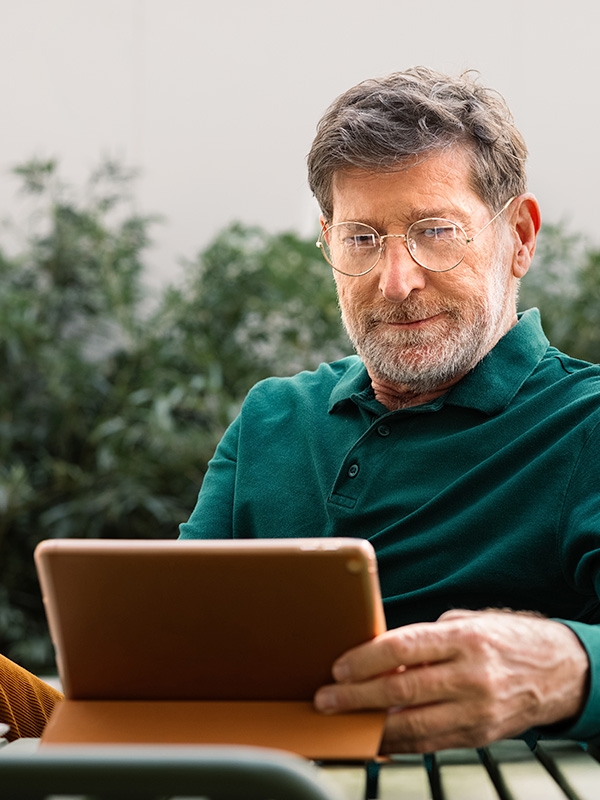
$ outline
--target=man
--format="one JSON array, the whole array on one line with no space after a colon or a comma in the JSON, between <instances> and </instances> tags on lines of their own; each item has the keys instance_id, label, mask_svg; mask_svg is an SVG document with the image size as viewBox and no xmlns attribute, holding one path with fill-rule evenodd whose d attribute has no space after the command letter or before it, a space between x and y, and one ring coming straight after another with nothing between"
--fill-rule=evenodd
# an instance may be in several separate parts
<instances>
[{"instance_id":1,"label":"man","mask_svg":"<svg viewBox=\"0 0 600 800\"><path fill-rule=\"evenodd\" d=\"M540 207L525 185L526 148L502 99L465 76L455 79L419 68L360 84L338 98L324 115L308 158L310 184L322 210L319 246L333 269L343 321L358 355L289 379L272 379L255 386L215 453L190 520L180 528L182 538L356 536L370 539L377 553L389 632L341 657L333 669L334 682L317 693L315 703L325 713L380 707L389 709L383 751L389 753L481 745L525 732L588 739L600 735L600 630L594 625L599 615L600 502L597 480L600 369L567 357L548 345L535 310L516 317L517 285L530 266L540 225Z\"/></svg>"},{"instance_id":2,"label":"man","mask_svg":"<svg viewBox=\"0 0 600 800\"><path fill-rule=\"evenodd\" d=\"M325 713L380 706L389 710L382 752L429 751L456 746L480 746L499 738L530 732L589 740L600 735L600 632L594 624L599 616L600 507L597 474L600 369L569 358L548 346L535 311L516 316L517 284L530 265L541 220L537 201L527 191L524 167L527 150L501 98L465 76L454 79L421 67L357 85L335 101L322 119L308 160L310 185L322 209L319 247L333 268L343 320L359 354L290 379L272 379L256 385L214 454L191 519L181 527L181 538L355 536L370 539L377 553L389 632L341 657L332 669L334 682L318 691L314 702Z\"/></svg>"}]
</instances>

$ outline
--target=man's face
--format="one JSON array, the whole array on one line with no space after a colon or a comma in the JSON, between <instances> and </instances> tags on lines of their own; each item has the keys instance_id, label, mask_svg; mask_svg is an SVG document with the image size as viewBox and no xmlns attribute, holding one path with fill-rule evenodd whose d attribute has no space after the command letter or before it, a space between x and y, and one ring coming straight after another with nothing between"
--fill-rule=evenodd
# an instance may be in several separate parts
<instances>
[{"instance_id":1,"label":"man's face","mask_svg":"<svg viewBox=\"0 0 600 800\"><path fill-rule=\"evenodd\" d=\"M366 275L351 277L334 272L344 326L373 379L418 395L450 385L471 369L516 321L516 282L511 269L514 246L508 226L501 217L469 245L463 262L449 272L437 273L426 270L411 259L403 239L387 239L382 257L374 269ZM381 234L404 234L411 223L423 218L440 217L459 223L471 238L494 216L469 185L469 165L464 151L456 150L431 156L413 166L394 172L371 172L357 168L335 173L333 185L334 218L330 222L357 221L369 224Z\"/></svg>"}]
</instances>

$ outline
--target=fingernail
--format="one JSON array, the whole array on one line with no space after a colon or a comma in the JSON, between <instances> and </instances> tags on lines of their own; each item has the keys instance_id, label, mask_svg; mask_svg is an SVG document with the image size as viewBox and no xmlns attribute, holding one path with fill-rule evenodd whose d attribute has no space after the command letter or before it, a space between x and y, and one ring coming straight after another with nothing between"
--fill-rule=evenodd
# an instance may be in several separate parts
<instances>
[{"instance_id":1,"label":"fingernail","mask_svg":"<svg viewBox=\"0 0 600 800\"><path fill-rule=\"evenodd\" d=\"M335 695L335 691L325 688L326 689L321 689L316 693L314 702L317 710L326 713L331 713L335 711L337 707L337 700Z\"/></svg>"},{"instance_id":2,"label":"fingernail","mask_svg":"<svg viewBox=\"0 0 600 800\"><path fill-rule=\"evenodd\" d=\"M349 681L350 677L350 670L346 662L341 662L335 663L332 669L332 674L336 681L341 682L345 682Z\"/></svg>"}]
</instances>

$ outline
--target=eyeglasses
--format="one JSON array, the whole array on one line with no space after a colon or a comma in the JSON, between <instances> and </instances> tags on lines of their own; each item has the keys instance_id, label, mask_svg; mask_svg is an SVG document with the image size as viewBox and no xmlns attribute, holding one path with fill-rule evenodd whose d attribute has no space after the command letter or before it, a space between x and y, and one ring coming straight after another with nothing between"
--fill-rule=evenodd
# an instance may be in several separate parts
<instances>
[{"instance_id":1,"label":"eyeglasses","mask_svg":"<svg viewBox=\"0 0 600 800\"><path fill-rule=\"evenodd\" d=\"M380 234L372 226L358 222L340 222L323 229L316 244L326 260L336 271L349 276L363 276L375 268L383 253L386 239L396 238L403 239L411 258L421 267L434 272L444 272L452 270L464 260L468 246L506 210L515 197L511 197L500 210L473 237L468 237L463 228L459 224L443 218L429 218L416 221L409 226L405 234Z\"/></svg>"}]
</instances>

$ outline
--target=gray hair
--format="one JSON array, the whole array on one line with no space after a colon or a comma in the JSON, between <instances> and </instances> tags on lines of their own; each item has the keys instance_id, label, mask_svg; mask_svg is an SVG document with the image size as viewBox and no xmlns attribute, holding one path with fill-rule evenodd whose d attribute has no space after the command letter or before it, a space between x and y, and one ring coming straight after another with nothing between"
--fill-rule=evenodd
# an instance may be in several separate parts
<instances>
[{"instance_id":1,"label":"gray hair","mask_svg":"<svg viewBox=\"0 0 600 800\"><path fill-rule=\"evenodd\" d=\"M425 67L415 67L383 78L363 81L338 97L328 108L317 127L317 133L308 156L309 185L327 221L331 221L333 214L332 181L335 172L353 167L376 171L395 169L416 156L436 152L451 147L462 146L470 156L472 165L471 184L474 191L490 209L497 211L510 197L526 191L525 165L527 150L523 137L515 126L511 112L500 94L477 83L478 75L468 71L457 77L449 77Z\"/></svg>"}]
</instances>

